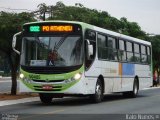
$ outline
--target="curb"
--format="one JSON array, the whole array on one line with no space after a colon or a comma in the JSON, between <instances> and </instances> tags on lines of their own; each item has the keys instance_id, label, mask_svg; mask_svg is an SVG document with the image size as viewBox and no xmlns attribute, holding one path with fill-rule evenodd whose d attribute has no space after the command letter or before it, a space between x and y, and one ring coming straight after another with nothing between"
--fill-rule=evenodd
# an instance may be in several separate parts
<instances>
[{"instance_id":1,"label":"curb","mask_svg":"<svg viewBox=\"0 0 160 120\"><path fill-rule=\"evenodd\" d=\"M30 102L39 101L39 97L28 97L30 98L25 98L12 100L8 100L0 101L0 106L12 105L21 103L25 103Z\"/></svg>"}]
</instances>

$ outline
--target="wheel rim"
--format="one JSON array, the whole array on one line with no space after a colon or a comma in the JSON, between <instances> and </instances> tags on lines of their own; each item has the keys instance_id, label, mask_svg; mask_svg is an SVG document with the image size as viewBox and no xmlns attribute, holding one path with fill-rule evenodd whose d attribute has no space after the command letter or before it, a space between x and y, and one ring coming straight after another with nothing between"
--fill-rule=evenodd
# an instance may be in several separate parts
<instances>
[{"instance_id":1,"label":"wheel rim","mask_svg":"<svg viewBox=\"0 0 160 120\"><path fill-rule=\"evenodd\" d=\"M101 99L102 89L100 85L101 84L97 84L96 89L96 95L98 99Z\"/></svg>"}]
</instances>

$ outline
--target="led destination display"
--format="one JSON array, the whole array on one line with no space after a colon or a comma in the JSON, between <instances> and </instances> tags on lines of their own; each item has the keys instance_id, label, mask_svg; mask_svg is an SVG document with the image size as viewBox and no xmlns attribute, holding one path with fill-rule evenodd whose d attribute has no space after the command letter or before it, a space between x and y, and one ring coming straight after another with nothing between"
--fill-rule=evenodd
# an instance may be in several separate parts
<instances>
[{"instance_id":1,"label":"led destination display","mask_svg":"<svg viewBox=\"0 0 160 120\"><path fill-rule=\"evenodd\" d=\"M73 30L73 26L71 25L45 25L41 26L30 26L29 28L29 32L72 32Z\"/></svg>"}]
</instances>

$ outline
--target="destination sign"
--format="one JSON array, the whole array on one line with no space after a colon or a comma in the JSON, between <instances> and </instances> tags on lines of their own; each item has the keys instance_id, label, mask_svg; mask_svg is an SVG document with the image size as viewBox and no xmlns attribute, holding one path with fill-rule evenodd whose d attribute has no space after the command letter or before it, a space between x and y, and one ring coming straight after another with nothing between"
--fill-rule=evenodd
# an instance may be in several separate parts
<instances>
[{"instance_id":1,"label":"destination sign","mask_svg":"<svg viewBox=\"0 0 160 120\"><path fill-rule=\"evenodd\" d=\"M42 26L30 26L29 28L29 32L73 32L73 26L71 25L44 25Z\"/></svg>"}]
</instances>

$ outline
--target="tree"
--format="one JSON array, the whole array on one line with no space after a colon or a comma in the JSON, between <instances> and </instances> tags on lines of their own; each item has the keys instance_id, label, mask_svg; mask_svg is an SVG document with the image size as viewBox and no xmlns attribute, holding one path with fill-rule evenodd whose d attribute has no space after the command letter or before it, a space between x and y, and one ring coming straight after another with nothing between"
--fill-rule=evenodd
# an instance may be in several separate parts
<instances>
[{"instance_id":1,"label":"tree","mask_svg":"<svg viewBox=\"0 0 160 120\"><path fill-rule=\"evenodd\" d=\"M153 51L152 49L153 53L152 55L153 57L153 61L154 65L153 63L154 66L153 67L157 69L160 68L160 35L155 35L157 36L152 36L151 35L150 40L152 44L152 47Z\"/></svg>"},{"instance_id":2,"label":"tree","mask_svg":"<svg viewBox=\"0 0 160 120\"><path fill-rule=\"evenodd\" d=\"M150 36L149 39L152 44L152 53L153 67L153 73L155 70L158 71L158 82L160 82L159 80L160 72L160 35L156 35L154 36Z\"/></svg>"},{"instance_id":3,"label":"tree","mask_svg":"<svg viewBox=\"0 0 160 120\"><path fill-rule=\"evenodd\" d=\"M0 51L4 53L7 56L11 70L12 81L11 94L14 95L16 94L17 86L17 81L16 81L18 66L19 68L19 55L18 55L13 51L12 46L12 38L14 34L22 30L21 26L25 23L30 21L34 21L34 20L33 16L29 13L24 12L22 13L10 13L1 11L0 14L0 44ZM18 41L17 49L21 50L20 49L20 45L21 41Z\"/></svg>"},{"instance_id":4,"label":"tree","mask_svg":"<svg viewBox=\"0 0 160 120\"><path fill-rule=\"evenodd\" d=\"M61 2L57 2L56 5L49 6L43 5L45 4L40 4L41 8L40 6L39 11L45 11L43 10L47 8L48 12L49 10L50 18L49 16L48 20L68 20L79 21L87 23L101 27L107 29L124 34L134 37L142 39L146 39L147 37L145 32L141 30L141 27L135 22L130 22L126 19L128 18L123 17L119 20L116 18L109 15L108 12L104 11L99 11L95 9L90 9L85 7L80 3L76 3L75 6L67 6L65 5Z\"/></svg>"}]
</instances>

